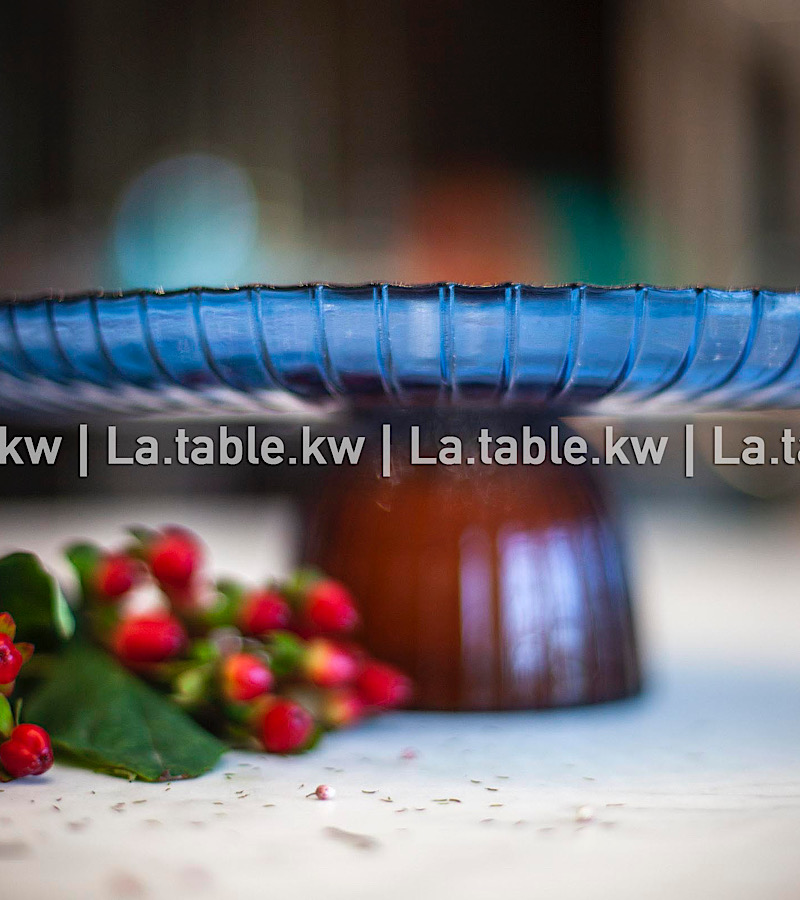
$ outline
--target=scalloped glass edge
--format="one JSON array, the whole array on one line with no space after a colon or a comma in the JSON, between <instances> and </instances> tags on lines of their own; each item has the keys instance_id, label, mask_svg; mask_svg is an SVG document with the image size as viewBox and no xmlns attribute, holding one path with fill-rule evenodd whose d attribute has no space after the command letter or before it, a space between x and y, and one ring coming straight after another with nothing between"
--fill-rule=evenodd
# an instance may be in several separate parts
<instances>
[{"instance_id":1,"label":"scalloped glass edge","mask_svg":"<svg viewBox=\"0 0 800 900\"><path fill-rule=\"evenodd\" d=\"M7 415L49 416L100 413L213 412L286 413L354 406L504 405L561 411L672 409L691 407L794 407L800 405L800 292L753 289L667 288L642 285L607 287L584 285L538 286L512 283L480 287L450 283L414 285L376 283L350 286L321 284L103 293L0 301L0 409Z\"/></svg>"}]
</instances>

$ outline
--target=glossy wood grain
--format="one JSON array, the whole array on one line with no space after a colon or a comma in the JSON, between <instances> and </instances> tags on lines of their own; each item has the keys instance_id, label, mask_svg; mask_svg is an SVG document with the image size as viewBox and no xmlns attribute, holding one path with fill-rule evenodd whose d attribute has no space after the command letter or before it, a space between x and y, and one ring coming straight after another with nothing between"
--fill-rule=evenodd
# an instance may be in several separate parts
<instances>
[{"instance_id":1,"label":"glossy wood grain","mask_svg":"<svg viewBox=\"0 0 800 900\"><path fill-rule=\"evenodd\" d=\"M405 668L417 682L416 706L427 709L497 709L550 707L599 702L636 693L640 678L629 599L620 550L595 484L584 470L550 463L538 466L409 466L397 454L392 479L379 478L375 460L348 471L327 472L321 497L310 514L305 557L352 587L363 609L363 636L373 652Z\"/></svg>"}]
</instances>

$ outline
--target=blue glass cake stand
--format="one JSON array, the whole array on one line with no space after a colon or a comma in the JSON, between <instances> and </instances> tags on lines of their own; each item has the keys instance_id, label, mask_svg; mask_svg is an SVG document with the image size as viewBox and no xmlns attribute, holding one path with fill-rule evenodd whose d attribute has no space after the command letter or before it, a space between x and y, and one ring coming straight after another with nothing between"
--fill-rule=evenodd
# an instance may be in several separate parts
<instances>
[{"instance_id":1,"label":"blue glass cake stand","mask_svg":"<svg viewBox=\"0 0 800 900\"><path fill-rule=\"evenodd\" d=\"M220 416L232 411L263 415L350 410L370 421L420 422L429 445L441 434L492 422L505 434L524 422L543 434L563 412L615 409L794 406L800 404L800 293L759 290L665 289L655 287L399 285L375 284L349 287L317 285L52 297L0 303L0 409L4 418L84 420L93 415L165 415L182 410ZM377 459L350 471L328 469L319 501L310 513L304 554L353 586L363 603L365 638L378 653L408 668L417 680L420 707L469 709L553 706L621 698L639 689L639 670L626 583L615 538L594 481L586 471L550 463L532 468L487 466L410 466L398 456L392 479L376 478Z\"/></svg>"}]
</instances>

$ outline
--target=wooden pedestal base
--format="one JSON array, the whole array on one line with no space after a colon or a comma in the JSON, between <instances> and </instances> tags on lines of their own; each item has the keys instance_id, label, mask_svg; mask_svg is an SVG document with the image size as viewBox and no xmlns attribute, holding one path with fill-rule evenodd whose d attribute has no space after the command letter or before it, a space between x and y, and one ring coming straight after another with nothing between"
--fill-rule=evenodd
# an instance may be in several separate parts
<instances>
[{"instance_id":1,"label":"wooden pedestal base","mask_svg":"<svg viewBox=\"0 0 800 900\"><path fill-rule=\"evenodd\" d=\"M408 465L407 433L397 441L391 479L380 478L374 461L366 460L356 468L328 470L322 496L310 515L305 558L350 585L363 610L363 640L375 654L404 668L416 682L416 708L443 710L486 710L555 707L617 699L637 692L640 676L627 587L619 548L594 482L586 469L548 463L536 466L463 465ZM541 422L541 432L549 432L550 422Z\"/></svg>"}]
</instances>

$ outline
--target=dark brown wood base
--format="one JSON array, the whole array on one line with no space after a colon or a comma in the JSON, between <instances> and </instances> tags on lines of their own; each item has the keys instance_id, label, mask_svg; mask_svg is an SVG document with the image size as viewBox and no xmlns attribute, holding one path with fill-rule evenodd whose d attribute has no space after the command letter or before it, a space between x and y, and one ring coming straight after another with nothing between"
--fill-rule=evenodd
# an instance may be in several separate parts
<instances>
[{"instance_id":1,"label":"dark brown wood base","mask_svg":"<svg viewBox=\"0 0 800 900\"><path fill-rule=\"evenodd\" d=\"M321 495L309 515L304 558L351 586L363 610L362 637L371 651L405 669L416 682L416 708L443 710L488 710L557 707L623 698L639 691L640 675L628 591L620 549L595 482L586 469L549 462L541 465L409 465L407 439L396 437L392 478L379 478L378 459L365 458L359 466L327 470ZM435 442L431 427L424 438L429 450ZM534 425L548 434L551 422L542 420ZM438 429L439 434L454 433L449 422ZM408 421L393 430L407 435ZM562 438L569 435L562 423L559 427Z\"/></svg>"}]
</instances>

